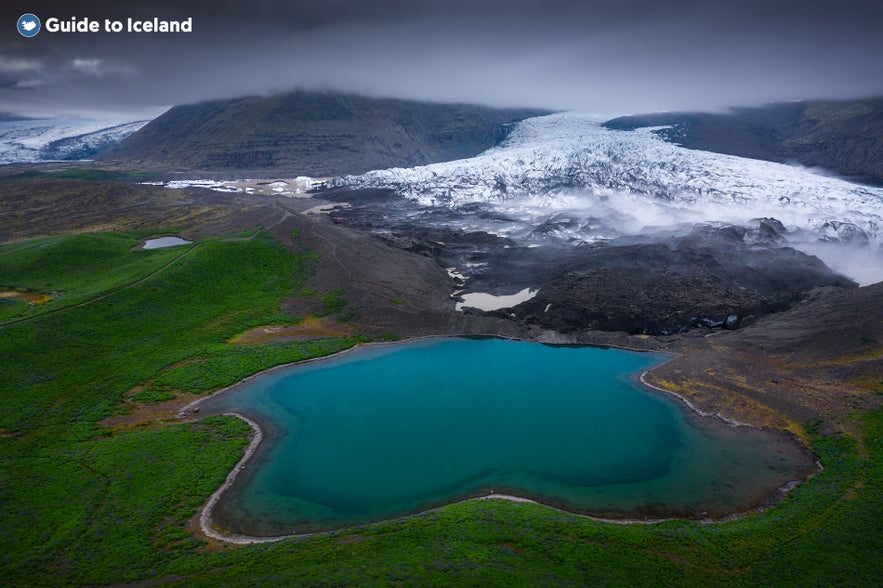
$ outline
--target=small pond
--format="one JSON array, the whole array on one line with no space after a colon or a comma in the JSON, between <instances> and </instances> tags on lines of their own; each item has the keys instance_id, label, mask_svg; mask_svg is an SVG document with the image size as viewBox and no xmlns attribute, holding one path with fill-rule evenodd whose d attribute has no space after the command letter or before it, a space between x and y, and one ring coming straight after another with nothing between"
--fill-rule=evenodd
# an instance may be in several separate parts
<instances>
[{"instance_id":1,"label":"small pond","mask_svg":"<svg viewBox=\"0 0 883 588\"><path fill-rule=\"evenodd\" d=\"M183 245L192 243L193 242L178 237L166 236L167 237L162 237L145 240L142 246L143 249L155 249Z\"/></svg>"},{"instance_id":2,"label":"small pond","mask_svg":"<svg viewBox=\"0 0 883 588\"><path fill-rule=\"evenodd\" d=\"M203 402L200 414L234 411L256 420L267 435L261 449L212 512L216 526L246 535L268 535L331 529L413 513L459 499L492 493L518 495L571 511L609 517L721 516L761 505L787 482L802 479L815 468L809 455L783 434L726 424L688 412L678 399L634 385L633 375L665 359L662 355L592 347L551 346L508 339L439 339L364 348L332 358L270 372Z\"/></svg>"}]
</instances>

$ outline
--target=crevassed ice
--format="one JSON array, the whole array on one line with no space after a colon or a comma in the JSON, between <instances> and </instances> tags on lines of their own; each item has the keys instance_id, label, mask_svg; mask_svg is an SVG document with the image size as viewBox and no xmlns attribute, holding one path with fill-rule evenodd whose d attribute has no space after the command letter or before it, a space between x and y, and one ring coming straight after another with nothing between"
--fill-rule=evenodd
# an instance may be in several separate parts
<instances>
[{"instance_id":1,"label":"crevassed ice","mask_svg":"<svg viewBox=\"0 0 883 588\"><path fill-rule=\"evenodd\" d=\"M821 236L832 228L830 222L854 224L879 246L883 221L883 189L856 184L799 167L683 148L656 137L649 128L636 131L619 131L604 129L594 117L575 113L563 113L523 120L504 143L473 158L410 168L396 168L330 180L332 186L369 187L388 187L425 205L456 208L474 202L490 203L516 217L527 218L555 211L579 211L584 214L620 215L626 232L638 232L645 227L714 220L736 222L764 216L776 217L788 227L813 231Z\"/></svg>"},{"instance_id":2,"label":"crevassed ice","mask_svg":"<svg viewBox=\"0 0 883 588\"><path fill-rule=\"evenodd\" d=\"M67 157L77 149L104 143L116 143L143 127L148 121L130 121L114 119L83 119L72 117L58 117L58 118L5 121L0 124L0 164L31 162L59 159ZM50 150L52 143L67 139L68 144L56 146Z\"/></svg>"}]
</instances>

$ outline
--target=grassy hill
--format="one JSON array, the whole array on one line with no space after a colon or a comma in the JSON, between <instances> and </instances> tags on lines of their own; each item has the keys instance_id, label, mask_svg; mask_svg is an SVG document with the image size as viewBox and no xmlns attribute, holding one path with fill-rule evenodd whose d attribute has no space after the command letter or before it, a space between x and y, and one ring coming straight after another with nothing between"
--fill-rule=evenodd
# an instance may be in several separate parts
<instances>
[{"instance_id":1,"label":"grassy hill","mask_svg":"<svg viewBox=\"0 0 883 588\"><path fill-rule=\"evenodd\" d=\"M0 284L53 294L45 305L12 308L0 325L0 572L5 586L102 585L129 583L194 586L291 584L304 585L616 585L629 586L874 585L880 579L883 547L883 412L859 410L851 418L854 432L827 432L818 422L807 425L807 437L826 468L771 510L731 522L670 521L649 525L625 525L596 521L538 505L476 500L441 508L419 516L269 544L237 547L208 542L193 531L192 517L241 455L250 432L246 425L229 416L193 423L156 420L125 426L109 425L105 418L153 399L136 392L167 375L186 373L186 387L196 392L213 389L275 364L326 354L354 344L352 337L237 346L227 342L231 336L257 324L296 321L278 310L286 296L316 296L302 288L316 255L286 249L262 231L232 239L209 238L187 246L149 251L133 248L147 231L48 237L0 247Z\"/></svg>"}]
</instances>

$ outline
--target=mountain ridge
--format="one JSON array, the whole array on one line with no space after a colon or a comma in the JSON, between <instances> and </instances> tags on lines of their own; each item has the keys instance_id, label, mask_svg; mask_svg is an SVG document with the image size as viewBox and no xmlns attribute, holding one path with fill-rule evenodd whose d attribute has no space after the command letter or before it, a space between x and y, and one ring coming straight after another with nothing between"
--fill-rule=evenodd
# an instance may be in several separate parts
<instances>
[{"instance_id":1,"label":"mountain ridge","mask_svg":"<svg viewBox=\"0 0 883 588\"><path fill-rule=\"evenodd\" d=\"M784 163L795 163L824 169L856 181L883 186L883 97L858 100L821 100L775 103L760 107L733 108L730 113L720 114L688 112L656 113L618 117L605 122L604 127L615 130L633 130L644 127L670 127L653 131L666 140L688 148Z\"/></svg>"},{"instance_id":2,"label":"mountain ridge","mask_svg":"<svg viewBox=\"0 0 883 588\"><path fill-rule=\"evenodd\" d=\"M549 112L532 109L503 109L461 104L441 104L327 92L296 91L267 97L252 96L175 106L115 147L102 154L100 160L170 170L289 172L296 175L327 176L400 166L412 166L473 156L495 145L504 139L512 122Z\"/></svg>"}]
</instances>

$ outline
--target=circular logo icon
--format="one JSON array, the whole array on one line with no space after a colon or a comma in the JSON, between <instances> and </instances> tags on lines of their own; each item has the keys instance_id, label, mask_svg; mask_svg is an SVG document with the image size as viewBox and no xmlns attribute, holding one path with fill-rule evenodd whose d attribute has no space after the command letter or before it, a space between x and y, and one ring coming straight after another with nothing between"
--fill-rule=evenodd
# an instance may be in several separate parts
<instances>
[{"instance_id":1,"label":"circular logo icon","mask_svg":"<svg viewBox=\"0 0 883 588\"><path fill-rule=\"evenodd\" d=\"M40 20L35 14L27 13L19 17L17 24L17 31L23 36L28 38L36 36L40 30L41 26Z\"/></svg>"}]
</instances>

